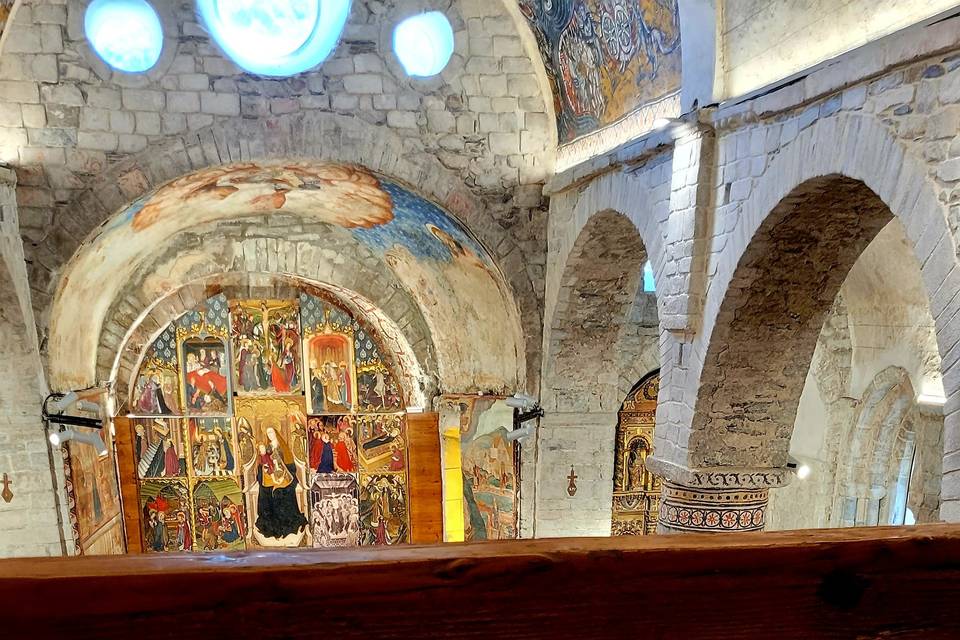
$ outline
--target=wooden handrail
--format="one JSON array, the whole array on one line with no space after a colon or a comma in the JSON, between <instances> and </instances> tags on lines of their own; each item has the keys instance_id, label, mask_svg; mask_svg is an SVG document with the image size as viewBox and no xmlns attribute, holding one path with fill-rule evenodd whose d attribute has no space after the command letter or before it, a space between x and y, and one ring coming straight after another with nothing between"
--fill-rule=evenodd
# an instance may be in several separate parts
<instances>
[{"instance_id":1,"label":"wooden handrail","mask_svg":"<svg viewBox=\"0 0 960 640\"><path fill-rule=\"evenodd\" d=\"M718 638L960 638L960 525L929 525L920 527L825 530L720 536L704 535L542 540L347 550L293 550L231 554L18 559L0 560L0 636L12 638L252 638L362 638L369 639L472 638L566 639L621 638L707 639Z\"/></svg>"}]
</instances>

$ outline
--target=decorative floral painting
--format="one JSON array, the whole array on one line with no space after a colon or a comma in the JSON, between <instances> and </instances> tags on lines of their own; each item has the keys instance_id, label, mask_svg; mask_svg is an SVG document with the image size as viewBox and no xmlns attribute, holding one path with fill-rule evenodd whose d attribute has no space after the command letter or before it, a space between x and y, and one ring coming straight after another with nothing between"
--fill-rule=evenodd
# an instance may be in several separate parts
<instances>
[{"instance_id":1,"label":"decorative floral painting","mask_svg":"<svg viewBox=\"0 0 960 640\"><path fill-rule=\"evenodd\" d=\"M679 91L681 80L681 45L678 0L520 0L520 8L532 27L554 92L559 140L562 144L616 122L642 107Z\"/></svg>"},{"instance_id":2,"label":"decorative floral painting","mask_svg":"<svg viewBox=\"0 0 960 640\"><path fill-rule=\"evenodd\" d=\"M244 538L246 534L247 522L242 491L235 479L204 479L191 481L195 546L197 551L224 550L240 550L245 548Z\"/></svg>"},{"instance_id":3,"label":"decorative floral painting","mask_svg":"<svg viewBox=\"0 0 960 640\"><path fill-rule=\"evenodd\" d=\"M361 545L391 545L408 541L409 526L406 481L406 474L360 474L360 517L362 530Z\"/></svg>"},{"instance_id":4,"label":"decorative floral painting","mask_svg":"<svg viewBox=\"0 0 960 640\"><path fill-rule=\"evenodd\" d=\"M308 542L306 485L307 475L307 422L303 397L281 398L238 398L236 404L236 426L240 447L244 483L247 488L248 517L251 543L258 546L304 546Z\"/></svg>"},{"instance_id":5,"label":"decorative floral painting","mask_svg":"<svg viewBox=\"0 0 960 640\"><path fill-rule=\"evenodd\" d=\"M354 547L359 545L360 537L360 507L358 497L358 484L356 475L345 473L327 473L315 475L310 490L311 512L311 527L314 547Z\"/></svg>"},{"instance_id":6,"label":"decorative floral painting","mask_svg":"<svg viewBox=\"0 0 960 640\"><path fill-rule=\"evenodd\" d=\"M302 382L301 369L299 314L296 304L289 301L265 300L234 301L230 304L232 341L234 354L235 388L240 395L285 394L295 393L300 390Z\"/></svg>"},{"instance_id":7,"label":"decorative floral painting","mask_svg":"<svg viewBox=\"0 0 960 640\"><path fill-rule=\"evenodd\" d=\"M136 458L138 477L143 478L167 478L186 477L187 473L186 447L182 430L182 420L175 418L141 418L132 420L134 431L134 447Z\"/></svg>"},{"instance_id":8,"label":"decorative floral painting","mask_svg":"<svg viewBox=\"0 0 960 640\"><path fill-rule=\"evenodd\" d=\"M330 546L401 542L407 540L407 447L403 413L361 413L383 407L402 408L399 385L373 330L347 310L347 304L328 291L305 287L295 300L229 300L220 293L173 321L143 360L138 378L143 378L162 354L179 380L184 417L146 416L131 419L131 429L140 487L144 541L148 549L158 551L207 551L265 547ZM355 377L358 365L376 374L363 408ZM367 472L366 519L362 519L360 499L361 472ZM132 405L145 395L143 389L133 389L130 396ZM308 402L322 415L307 414Z\"/></svg>"},{"instance_id":9,"label":"decorative floral painting","mask_svg":"<svg viewBox=\"0 0 960 640\"><path fill-rule=\"evenodd\" d=\"M193 476L202 477L218 477L234 475L237 471L236 460L236 447L231 420L224 418L191 418L186 421Z\"/></svg>"}]
</instances>

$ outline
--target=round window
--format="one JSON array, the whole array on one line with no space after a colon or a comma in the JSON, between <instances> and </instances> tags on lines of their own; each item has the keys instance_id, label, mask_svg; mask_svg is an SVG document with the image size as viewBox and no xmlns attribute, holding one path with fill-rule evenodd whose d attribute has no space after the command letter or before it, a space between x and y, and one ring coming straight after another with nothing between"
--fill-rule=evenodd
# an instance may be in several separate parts
<instances>
[{"instance_id":1,"label":"round window","mask_svg":"<svg viewBox=\"0 0 960 640\"><path fill-rule=\"evenodd\" d=\"M94 50L109 66L120 71L132 73L147 71L157 63L163 47L163 32L158 14L146 0L93 0L87 7L84 16L84 29L86 37Z\"/></svg>"},{"instance_id":2,"label":"round window","mask_svg":"<svg viewBox=\"0 0 960 640\"><path fill-rule=\"evenodd\" d=\"M439 74L449 62L454 49L454 36L450 22L444 14L438 11L432 11L407 18L396 25L393 36L394 51L405 71L412 76L427 77Z\"/></svg>"}]
</instances>

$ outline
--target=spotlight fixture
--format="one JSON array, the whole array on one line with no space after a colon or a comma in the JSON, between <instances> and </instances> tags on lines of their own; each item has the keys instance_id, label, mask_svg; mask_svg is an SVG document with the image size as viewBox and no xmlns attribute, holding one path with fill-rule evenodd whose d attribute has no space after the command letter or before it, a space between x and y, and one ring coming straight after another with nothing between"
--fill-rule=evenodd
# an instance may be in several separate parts
<instances>
[{"instance_id":1,"label":"spotlight fixture","mask_svg":"<svg viewBox=\"0 0 960 640\"><path fill-rule=\"evenodd\" d=\"M109 452L101 436L98 432L84 433L78 432L72 429L64 429L66 430L52 432L49 436L50 443L54 446L61 446L67 442L72 441L93 446L99 455L105 455Z\"/></svg>"},{"instance_id":2,"label":"spotlight fixture","mask_svg":"<svg viewBox=\"0 0 960 640\"><path fill-rule=\"evenodd\" d=\"M514 409L513 430L508 432L507 440L511 442L522 439L534 434L536 429L535 423L524 426L524 423L543 417L544 411L536 398L524 393L517 393L504 401L508 406Z\"/></svg>"},{"instance_id":3,"label":"spotlight fixture","mask_svg":"<svg viewBox=\"0 0 960 640\"><path fill-rule=\"evenodd\" d=\"M536 428L534 424L527 424L527 425L508 432L505 438L509 442L511 442L524 439L531 436L535 433Z\"/></svg>"},{"instance_id":4,"label":"spotlight fixture","mask_svg":"<svg viewBox=\"0 0 960 640\"><path fill-rule=\"evenodd\" d=\"M803 480L809 477L811 473L811 468L806 464L802 464L797 468L796 473L798 479Z\"/></svg>"},{"instance_id":5,"label":"spotlight fixture","mask_svg":"<svg viewBox=\"0 0 960 640\"><path fill-rule=\"evenodd\" d=\"M811 467L807 464L800 461L791 455L788 459L786 467L794 472L799 480L803 480L809 477L812 471Z\"/></svg>"}]
</instances>

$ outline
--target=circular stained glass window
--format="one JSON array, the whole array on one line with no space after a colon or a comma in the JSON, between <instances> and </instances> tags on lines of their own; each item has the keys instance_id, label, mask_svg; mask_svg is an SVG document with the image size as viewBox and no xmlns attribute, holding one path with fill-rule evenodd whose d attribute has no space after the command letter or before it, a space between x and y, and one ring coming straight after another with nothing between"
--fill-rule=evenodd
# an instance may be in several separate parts
<instances>
[{"instance_id":1,"label":"circular stained glass window","mask_svg":"<svg viewBox=\"0 0 960 640\"><path fill-rule=\"evenodd\" d=\"M147 71L157 63L163 47L163 31L158 15L152 6L144 0L93 0L87 7L84 17L84 30L87 38L96 53L111 67L121 71L133 73Z\"/></svg>"},{"instance_id":2,"label":"circular stained glass window","mask_svg":"<svg viewBox=\"0 0 960 640\"><path fill-rule=\"evenodd\" d=\"M439 74L449 62L454 49L454 34L449 21L445 15L438 11L432 11L408 18L400 22L395 28L393 36L394 51L407 74L412 76L427 77Z\"/></svg>"},{"instance_id":3,"label":"circular stained glass window","mask_svg":"<svg viewBox=\"0 0 960 640\"><path fill-rule=\"evenodd\" d=\"M271 76L289 76L305 71L323 62L334 49L342 32L350 10L350 0L198 0L197 4L202 20L216 42L235 63L248 72Z\"/></svg>"}]
</instances>

